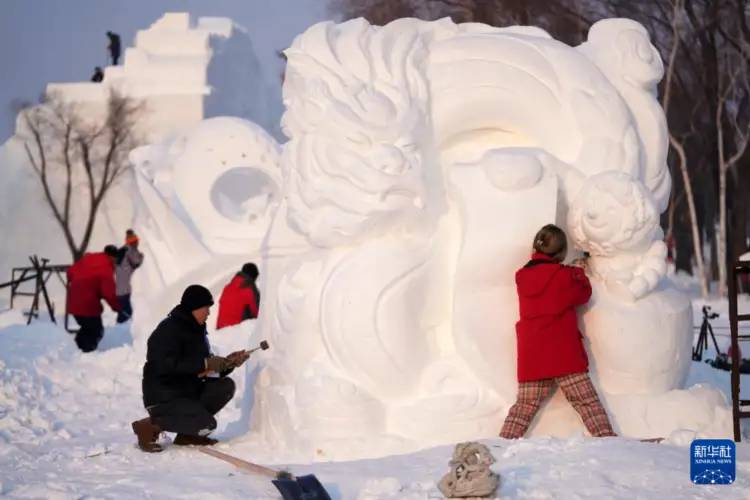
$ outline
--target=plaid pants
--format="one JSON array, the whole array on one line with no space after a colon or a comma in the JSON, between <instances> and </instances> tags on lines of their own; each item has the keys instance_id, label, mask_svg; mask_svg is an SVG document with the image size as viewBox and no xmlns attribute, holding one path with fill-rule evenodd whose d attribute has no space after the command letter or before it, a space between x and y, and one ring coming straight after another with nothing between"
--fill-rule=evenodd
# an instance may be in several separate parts
<instances>
[{"instance_id":1,"label":"plaid pants","mask_svg":"<svg viewBox=\"0 0 750 500\"><path fill-rule=\"evenodd\" d=\"M550 393L556 381L567 399L582 418L584 425L593 437L615 436L605 410L587 373L582 372L554 378L519 383L519 388L516 402L510 409L500 433L500 437L511 439L523 437L542 403Z\"/></svg>"}]
</instances>

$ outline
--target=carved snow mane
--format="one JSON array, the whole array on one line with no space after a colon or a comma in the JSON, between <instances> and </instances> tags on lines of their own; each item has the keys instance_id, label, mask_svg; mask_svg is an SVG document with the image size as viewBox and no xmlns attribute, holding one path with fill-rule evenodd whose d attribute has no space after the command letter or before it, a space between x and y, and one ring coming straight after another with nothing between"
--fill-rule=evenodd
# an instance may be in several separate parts
<instances>
[{"instance_id":1,"label":"carved snow mane","mask_svg":"<svg viewBox=\"0 0 750 500\"><path fill-rule=\"evenodd\" d=\"M360 19L348 23L345 29L331 23L316 25L299 37L294 45L286 51L288 62L284 99L287 109L282 121L284 131L291 139L285 148L282 164L287 184L290 223L317 245L328 246L353 243L365 235L384 232L419 212L423 197L423 153L427 146L425 132L428 128L428 89L423 67L428 49L416 27L410 22L394 22L381 30Z\"/></svg>"}]
</instances>

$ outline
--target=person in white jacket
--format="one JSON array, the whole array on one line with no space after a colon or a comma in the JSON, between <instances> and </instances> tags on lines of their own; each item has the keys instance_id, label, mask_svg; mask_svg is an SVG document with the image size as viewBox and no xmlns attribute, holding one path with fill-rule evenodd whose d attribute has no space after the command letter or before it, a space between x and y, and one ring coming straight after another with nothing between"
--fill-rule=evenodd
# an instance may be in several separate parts
<instances>
[{"instance_id":1,"label":"person in white jacket","mask_svg":"<svg viewBox=\"0 0 750 500\"><path fill-rule=\"evenodd\" d=\"M117 317L117 323L123 323L130 319L133 313L131 301L131 280L133 272L142 264L144 256L138 249L139 243L139 238L132 229L127 229L126 234L125 245L119 249L117 254L115 271L116 291L117 298L121 307Z\"/></svg>"}]
</instances>

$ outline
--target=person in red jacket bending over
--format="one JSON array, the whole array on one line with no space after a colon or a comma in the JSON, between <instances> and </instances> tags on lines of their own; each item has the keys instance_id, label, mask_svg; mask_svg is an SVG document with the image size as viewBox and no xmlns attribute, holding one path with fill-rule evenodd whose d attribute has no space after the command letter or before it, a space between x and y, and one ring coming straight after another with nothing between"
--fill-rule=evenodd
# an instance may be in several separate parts
<instances>
[{"instance_id":1,"label":"person in red jacket bending over","mask_svg":"<svg viewBox=\"0 0 750 500\"><path fill-rule=\"evenodd\" d=\"M533 246L534 252L530 261L515 274L519 299L520 319L516 324L517 342L517 373L519 385L517 399L510 409L499 436L510 439L523 437L542 403L550 394L556 381L568 400L579 414L591 435L596 437L615 436L606 412L588 375L588 360L577 322L576 307L587 303L591 295L591 286L584 270L585 260L578 261L577 267L562 265L567 252L567 239L562 229L553 225L546 225L535 236Z\"/></svg>"},{"instance_id":2,"label":"person in red jacket bending over","mask_svg":"<svg viewBox=\"0 0 750 500\"><path fill-rule=\"evenodd\" d=\"M117 299L114 276L115 262L117 255L117 248L112 245L106 245L104 252L92 253L87 253L67 270L68 284L68 313L73 315L80 328L75 338L76 343L83 352L89 352L95 350L103 336L103 326L101 316L103 309L100 302L103 298L116 313L121 309Z\"/></svg>"},{"instance_id":3,"label":"person in red jacket bending over","mask_svg":"<svg viewBox=\"0 0 750 500\"><path fill-rule=\"evenodd\" d=\"M260 299L260 293L257 287L256 282L259 272L257 266L253 263L245 263L242 268L224 288L220 297L217 324L217 329L238 324L245 320L258 318Z\"/></svg>"}]
</instances>

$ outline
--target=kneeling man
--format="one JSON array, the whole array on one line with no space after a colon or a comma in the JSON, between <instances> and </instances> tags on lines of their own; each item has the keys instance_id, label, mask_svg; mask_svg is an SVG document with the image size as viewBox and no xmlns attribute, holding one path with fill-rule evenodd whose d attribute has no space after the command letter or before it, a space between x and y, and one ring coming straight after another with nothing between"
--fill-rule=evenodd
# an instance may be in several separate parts
<instances>
[{"instance_id":1,"label":"kneeling man","mask_svg":"<svg viewBox=\"0 0 750 500\"><path fill-rule=\"evenodd\" d=\"M144 405L150 417L132 423L133 430L138 438L138 445L145 452L159 452L163 449L156 441L162 431L178 433L173 442L176 445L211 445L217 442L207 436L218 426L214 417L234 396L235 384L227 375L249 358L245 351L235 352L226 357L212 355L207 336L206 325L213 299L209 290L200 285L190 285L183 293L181 301L157 327L148 339L147 361L144 366L142 385Z\"/></svg>"}]
</instances>

